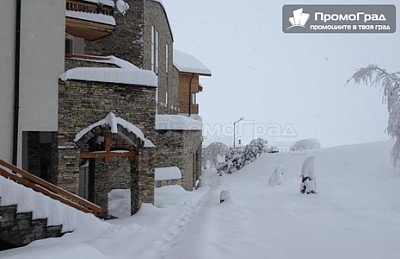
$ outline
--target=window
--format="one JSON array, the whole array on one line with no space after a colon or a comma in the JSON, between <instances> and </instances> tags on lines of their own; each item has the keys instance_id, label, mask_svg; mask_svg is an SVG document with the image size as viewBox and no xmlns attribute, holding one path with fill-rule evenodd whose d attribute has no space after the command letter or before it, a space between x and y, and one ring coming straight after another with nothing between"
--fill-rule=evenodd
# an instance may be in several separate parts
<instances>
[{"instance_id":1,"label":"window","mask_svg":"<svg viewBox=\"0 0 400 259\"><path fill-rule=\"evenodd\" d=\"M154 61L155 41L154 35L155 30L154 26L151 26L151 70L154 71Z\"/></svg>"},{"instance_id":2,"label":"window","mask_svg":"<svg viewBox=\"0 0 400 259\"><path fill-rule=\"evenodd\" d=\"M159 34L158 32L152 24L151 31L151 70L158 74L159 62Z\"/></svg>"},{"instance_id":3,"label":"window","mask_svg":"<svg viewBox=\"0 0 400 259\"><path fill-rule=\"evenodd\" d=\"M73 40L69 39L66 38L65 41L65 53L69 53L67 54L73 53Z\"/></svg>"},{"instance_id":4,"label":"window","mask_svg":"<svg viewBox=\"0 0 400 259\"><path fill-rule=\"evenodd\" d=\"M196 100L197 102L196 98L196 94L194 93L192 93L192 97L191 104L196 104Z\"/></svg>"},{"instance_id":5,"label":"window","mask_svg":"<svg viewBox=\"0 0 400 259\"><path fill-rule=\"evenodd\" d=\"M158 114L158 104L159 100L158 99L158 95L159 91L158 90L158 86L156 89L155 97L156 101L155 99L156 105L156 114Z\"/></svg>"},{"instance_id":6,"label":"window","mask_svg":"<svg viewBox=\"0 0 400 259\"><path fill-rule=\"evenodd\" d=\"M166 57L165 55L166 63L166 73L168 76L169 64L169 46L170 45L166 44L166 50L165 48Z\"/></svg>"},{"instance_id":7,"label":"window","mask_svg":"<svg viewBox=\"0 0 400 259\"><path fill-rule=\"evenodd\" d=\"M159 60L159 34L157 30L155 30L155 73L158 74Z\"/></svg>"}]
</instances>

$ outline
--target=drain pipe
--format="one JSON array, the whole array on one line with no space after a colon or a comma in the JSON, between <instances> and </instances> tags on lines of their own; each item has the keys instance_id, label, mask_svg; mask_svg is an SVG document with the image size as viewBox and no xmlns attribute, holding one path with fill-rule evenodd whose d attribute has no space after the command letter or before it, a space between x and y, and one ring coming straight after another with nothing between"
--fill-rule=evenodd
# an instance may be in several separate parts
<instances>
[{"instance_id":1,"label":"drain pipe","mask_svg":"<svg viewBox=\"0 0 400 259\"><path fill-rule=\"evenodd\" d=\"M14 104L13 139L13 149L12 162L15 166L17 165L18 151L18 146L19 124L20 88L20 55L21 33L21 0L16 0L16 21L15 44L15 66L14 77L15 75L14 82Z\"/></svg>"},{"instance_id":2,"label":"drain pipe","mask_svg":"<svg viewBox=\"0 0 400 259\"><path fill-rule=\"evenodd\" d=\"M192 85L192 81L194 77L194 73L193 72L189 83L189 108L188 113L189 111L189 118L191 115L191 106L192 102L191 100L192 98L191 93Z\"/></svg>"}]
</instances>

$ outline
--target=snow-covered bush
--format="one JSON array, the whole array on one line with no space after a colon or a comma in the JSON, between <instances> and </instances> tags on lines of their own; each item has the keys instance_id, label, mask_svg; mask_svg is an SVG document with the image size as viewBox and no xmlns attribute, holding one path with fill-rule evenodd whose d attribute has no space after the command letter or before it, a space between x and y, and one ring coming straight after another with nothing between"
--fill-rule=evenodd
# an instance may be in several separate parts
<instances>
[{"instance_id":1,"label":"snow-covered bush","mask_svg":"<svg viewBox=\"0 0 400 259\"><path fill-rule=\"evenodd\" d=\"M204 150L203 155L203 168L210 169L216 169L222 166L222 165L225 161L225 157L229 150L228 146L220 142L215 142L211 144Z\"/></svg>"},{"instance_id":2,"label":"snow-covered bush","mask_svg":"<svg viewBox=\"0 0 400 259\"><path fill-rule=\"evenodd\" d=\"M400 91L400 72L390 73L376 65L370 65L364 68L361 68L353 74L353 75L348 81L354 80L357 84L362 83L369 83L373 84L377 86L381 86L384 91L384 100L386 100L389 117L387 128L387 132L389 136L396 140L396 142L392 149L391 155L393 160L393 164L396 165L400 160Z\"/></svg>"},{"instance_id":3,"label":"snow-covered bush","mask_svg":"<svg viewBox=\"0 0 400 259\"><path fill-rule=\"evenodd\" d=\"M284 183L284 174L285 168L281 165L279 165L275 167L274 172L270 175L268 183L271 186L276 185L280 185Z\"/></svg>"},{"instance_id":4,"label":"snow-covered bush","mask_svg":"<svg viewBox=\"0 0 400 259\"><path fill-rule=\"evenodd\" d=\"M226 153L225 158L225 163L220 164L216 171L220 172L229 173L229 174L241 169L242 168L255 160L258 156L264 152L264 146L266 141L260 138L252 141L244 147L236 148L230 148L228 152Z\"/></svg>"},{"instance_id":5,"label":"snow-covered bush","mask_svg":"<svg viewBox=\"0 0 400 259\"><path fill-rule=\"evenodd\" d=\"M220 203L224 202L225 201L231 197L231 192L228 190L222 190L220 193Z\"/></svg>"},{"instance_id":6,"label":"snow-covered bush","mask_svg":"<svg viewBox=\"0 0 400 259\"><path fill-rule=\"evenodd\" d=\"M237 148L235 149L231 148L225 158L226 163L228 166L226 173L232 173L242 168L255 160L259 155L263 153L264 150L265 140L260 138L256 140L253 140L247 145L243 148Z\"/></svg>"},{"instance_id":7,"label":"snow-covered bush","mask_svg":"<svg viewBox=\"0 0 400 259\"><path fill-rule=\"evenodd\" d=\"M315 169L314 167L315 157L313 156L307 158L304 162L302 166L301 178L300 191L303 195L305 193L309 194L312 193L316 194L316 178Z\"/></svg>"},{"instance_id":8,"label":"snow-covered bush","mask_svg":"<svg viewBox=\"0 0 400 259\"><path fill-rule=\"evenodd\" d=\"M297 141L291 148L291 151L299 151L313 149L321 148L321 146L319 140L314 138L310 138L312 139L305 139Z\"/></svg>"}]
</instances>

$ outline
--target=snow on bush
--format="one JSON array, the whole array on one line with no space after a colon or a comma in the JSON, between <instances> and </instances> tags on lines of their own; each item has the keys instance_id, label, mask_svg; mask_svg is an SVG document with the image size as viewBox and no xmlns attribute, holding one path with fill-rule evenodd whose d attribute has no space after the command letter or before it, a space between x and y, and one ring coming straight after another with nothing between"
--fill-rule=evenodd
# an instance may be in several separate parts
<instances>
[{"instance_id":1,"label":"snow on bush","mask_svg":"<svg viewBox=\"0 0 400 259\"><path fill-rule=\"evenodd\" d=\"M283 184L284 182L284 174L285 168L281 165L279 165L275 167L274 172L270 175L268 183L270 186L279 185Z\"/></svg>"},{"instance_id":2,"label":"snow on bush","mask_svg":"<svg viewBox=\"0 0 400 259\"><path fill-rule=\"evenodd\" d=\"M231 197L231 192L228 190L222 190L220 193L220 203L224 202L225 201Z\"/></svg>"},{"instance_id":3,"label":"snow on bush","mask_svg":"<svg viewBox=\"0 0 400 259\"><path fill-rule=\"evenodd\" d=\"M225 158L225 165L223 165L223 171L226 173L232 173L242 168L255 160L260 154L264 152L265 140L260 138L259 139L250 141L250 144L246 145L245 148L231 148L227 154Z\"/></svg>"},{"instance_id":4,"label":"snow on bush","mask_svg":"<svg viewBox=\"0 0 400 259\"><path fill-rule=\"evenodd\" d=\"M313 149L321 148L321 146L319 140L314 138L310 138L312 139L305 139L297 141L293 146L292 145L291 151L297 151Z\"/></svg>"},{"instance_id":5,"label":"snow on bush","mask_svg":"<svg viewBox=\"0 0 400 259\"><path fill-rule=\"evenodd\" d=\"M212 143L204 150L203 155L203 167L207 169L216 169L220 167L225 161L225 157L229 150L228 146L220 142L215 142L213 143Z\"/></svg>"},{"instance_id":6,"label":"snow on bush","mask_svg":"<svg viewBox=\"0 0 400 259\"><path fill-rule=\"evenodd\" d=\"M300 185L300 191L303 195L305 193L309 194L312 193L316 193L316 184L315 169L314 167L315 157L313 156L307 158L304 162L302 166L302 171L301 175L302 181Z\"/></svg>"}]
</instances>

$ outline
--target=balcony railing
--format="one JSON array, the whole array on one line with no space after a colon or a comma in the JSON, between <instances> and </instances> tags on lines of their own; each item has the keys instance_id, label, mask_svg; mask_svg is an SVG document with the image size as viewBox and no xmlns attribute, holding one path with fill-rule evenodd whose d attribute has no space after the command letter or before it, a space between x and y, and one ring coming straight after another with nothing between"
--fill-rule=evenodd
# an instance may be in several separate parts
<instances>
[{"instance_id":1,"label":"balcony railing","mask_svg":"<svg viewBox=\"0 0 400 259\"><path fill-rule=\"evenodd\" d=\"M74 36L90 40L94 40L105 37L111 34L115 30L114 8L114 2L109 0L66 0L66 32Z\"/></svg>"}]
</instances>

